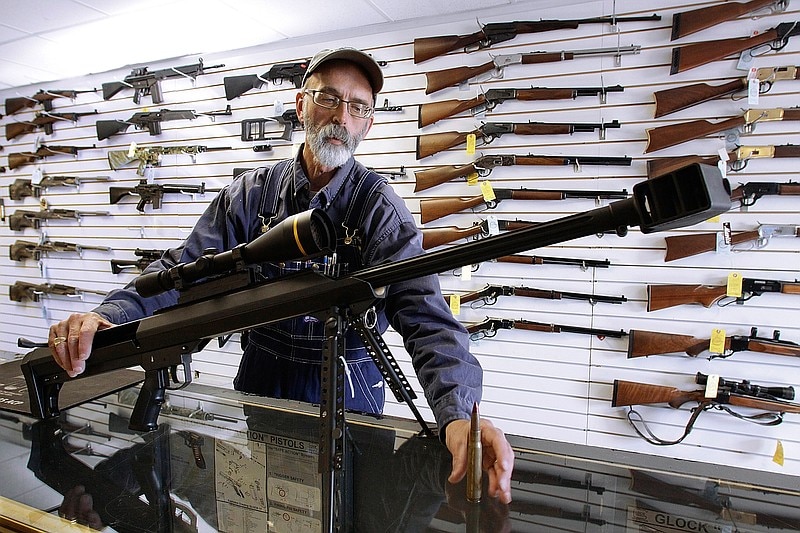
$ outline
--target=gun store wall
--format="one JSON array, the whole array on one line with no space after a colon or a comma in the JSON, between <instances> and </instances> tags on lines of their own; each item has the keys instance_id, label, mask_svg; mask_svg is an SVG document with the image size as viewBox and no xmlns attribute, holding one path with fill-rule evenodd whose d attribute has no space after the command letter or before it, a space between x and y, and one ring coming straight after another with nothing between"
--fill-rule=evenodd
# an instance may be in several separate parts
<instances>
[{"instance_id":1,"label":"gun store wall","mask_svg":"<svg viewBox=\"0 0 800 533\"><path fill-rule=\"evenodd\" d=\"M531 1L410 24L385 24L357 34L328 34L204 56L194 83L180 76L162 79L159 91L133 102L131 87L90 91L131 75L130 67L0 92L6 102L0 192L4 205L0 242L9 255L0 259L1 282L10 298L0 300L0 350L25 353L18 338L44 342L50 324L97 306L106 293L130 281L159 251L179 245L218 190L231 183L237 170L267 165L292 155L304 139L293 114L295 89L290 73L274 80L252 80L278 65L304 62L320 49L350 45L367 51L383 65L385 80L373 128L356 153L358 161L385 174L416 217L431 251L607 205L629 196L635 184L698 161L725 172L733 190L731 211L692 226L647 235L634 226L623 236L604 231L438 275L452 310L474 335L470 346L485 371L481 411L509 434L800 476L800 403L763 396L763 388L799 386L800 325L800 224L797 176L799 39L788 39L800 11L794 4L781 12L746 13L670 40L699 16L683 17L683 29L673 28L673 15L725 3L681 0L581 2L554 7ZM428 37L472 34L482 24L544 19L563 20L612 17L552 31L526 32L468 54L459 49L416 61ZM193 358L198 383L230 387L241 356L238 333L224 343L213 342ZM648 428L663 441L679 440L696 405L724 405L736 413L786 412L781 424L760 425L714 408L701 413L682 442L662 447L646 441ZM14 98L58 87L79 91L51 99L53 113L73 114L53 124L30 126L43 105L13 109ZM414 389L423 396L400 337L391 330L384 337ZM714 41L754 36L752 43L786 41L786 47L760 45L744 56ZM148 70L196 67L198 56L149 62ZM407 407L389 399L386 414L410 417ZM715 403L704 398L706 380L719 386ZM418 400L422 415L432 421L430 409Z\"/></svg>"}]
</instances>

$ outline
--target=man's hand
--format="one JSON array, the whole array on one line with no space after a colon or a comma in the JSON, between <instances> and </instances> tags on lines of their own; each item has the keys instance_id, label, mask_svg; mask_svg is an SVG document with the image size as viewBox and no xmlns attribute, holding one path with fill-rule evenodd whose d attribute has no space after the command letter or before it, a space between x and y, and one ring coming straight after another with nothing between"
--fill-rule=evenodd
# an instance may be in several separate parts
<instances>
[{"instance_id":1,"label":"man's hand","mask_svg":"<svg viewBox=\"0 0 800 533\"><path fill-rule=\"evenodd\" d=\"M497 498L504 503L511 503L511 489L510 484L514 463L514 453L503 432L494 426L490 420L481 417L481 439L483 454L482 466L484 471L488 473L489 479L488 492L490 496ZM446 444L453 457L452 473L447 480L451 483L457 483L465 476L467 468L467 453L470 425L470 421L466 419L451 421L446 427Z\"/></svg>"},{"instance_id":2,"label":"man's hand","mask_svg":"<svg viewBox=\"0 0 800 533\"><path fill-rule=\"evenodd\" d=\"M85 362L90 355L95 334L99 330L113 326L114 325L98 314L90 312L82 314L72 314L66 319L50 327L48 344L56 362L66 371L70 377L74 377L83 372L85 368Z\"/></svg>"}]
</instances>

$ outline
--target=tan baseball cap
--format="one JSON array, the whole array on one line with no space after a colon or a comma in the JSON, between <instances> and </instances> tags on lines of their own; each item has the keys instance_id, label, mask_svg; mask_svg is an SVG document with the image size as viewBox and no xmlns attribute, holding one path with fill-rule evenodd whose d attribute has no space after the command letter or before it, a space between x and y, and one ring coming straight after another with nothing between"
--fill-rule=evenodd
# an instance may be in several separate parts
<instances>
[{"instance_id":1,"label":"tan baseball cap","mask_svg":"<svg viewBox=\"0 0 800 533\"><path fill-rule=\"evenodd\" d=\"M302 82L304 85L308 77L322 65L328 61L333 60L342 60L352 62L362 68L375 94L379 93L383 87L383 77L381 69L377 62L369 55L357 49L349 47L343 47L336 49L325 49L320 51L312 58L304 75Z\"/></svg>"}]
</instances>

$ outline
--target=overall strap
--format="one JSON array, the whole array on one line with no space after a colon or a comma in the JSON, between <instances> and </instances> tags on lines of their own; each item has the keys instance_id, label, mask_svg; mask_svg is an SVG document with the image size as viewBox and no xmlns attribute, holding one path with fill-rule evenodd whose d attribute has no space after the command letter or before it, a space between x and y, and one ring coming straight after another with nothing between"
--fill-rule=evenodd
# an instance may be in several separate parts
<instances>
[{"instance_id":1,"label":"overall strap","mask_svg":"<svg viewBox=\"0 0 800 533\"><path fill-rule=\"evenodd\" d=\"M279 189L281 184L288 175L293 167L294 159L286 159L278 162L269 168L264 179L263 191L261 200L258 211L258 215L262 222L261 233L265 232L270 228L277 213L279 198Z\"/></svg>"},{"instance_id":2,"label":"overall strap","mask_svg":"<svg viewBox=\"0 0 800 533\"><path fill-rule=\"evenodd\" d=\"M365 215L367 202L374 192L386 182L386 177L367 169L363 169L355 178L356 184L352 198L349 204L342 222L342 226L344 233L343 244L350 245L356 241L356 246L360 246L360 238L358 234L358 230L362 223Z\"/></svg>"}]
</instances>

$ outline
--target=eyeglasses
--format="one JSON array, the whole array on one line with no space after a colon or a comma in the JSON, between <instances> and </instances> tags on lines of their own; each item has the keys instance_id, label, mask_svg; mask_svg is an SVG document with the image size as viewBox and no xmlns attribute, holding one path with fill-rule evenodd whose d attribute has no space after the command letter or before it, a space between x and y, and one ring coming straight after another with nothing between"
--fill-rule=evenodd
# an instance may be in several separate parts
<instances>
[{"instance_id":1,"label":"eyeglasses","mask_svg":"<svg viewBox=\"0 0 800 533\"><path fill-rule=\"evenodd\" d=\"M337 109L340 103L345 103L349 114L354 117L364 119L371 117L374 111L373 107L363 103L344 100L336 96L317 90L304 90L303 94L310 94L314 103L324 108L331 109Z\"/></svg>"}]
</instances>

